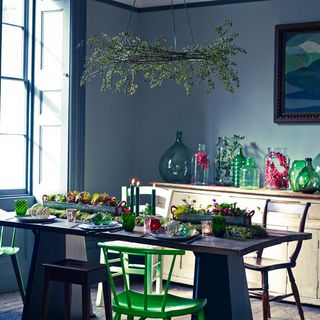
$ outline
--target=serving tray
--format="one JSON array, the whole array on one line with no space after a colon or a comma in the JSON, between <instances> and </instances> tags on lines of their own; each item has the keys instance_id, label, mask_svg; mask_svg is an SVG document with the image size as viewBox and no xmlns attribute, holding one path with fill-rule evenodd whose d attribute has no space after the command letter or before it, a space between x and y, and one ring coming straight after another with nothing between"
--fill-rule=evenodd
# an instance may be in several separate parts
<instances>
[{"instance_id":1,"label":"serving tray","mask_svg":"<svg viewBox=\"0 0 320 320\"><path fill-rule=\"evenodd\" d=\"M76 203L61 202L55 201L50 201L44 200L43 202L43 206L55 209L68 209L72 208L77 210L91 213L98 212L107 212L116 215L120 215L122 212L123 207L126 205L126 201L122 201L115 207L103 205L80 204Z\"/></svg>"}]
</instances>

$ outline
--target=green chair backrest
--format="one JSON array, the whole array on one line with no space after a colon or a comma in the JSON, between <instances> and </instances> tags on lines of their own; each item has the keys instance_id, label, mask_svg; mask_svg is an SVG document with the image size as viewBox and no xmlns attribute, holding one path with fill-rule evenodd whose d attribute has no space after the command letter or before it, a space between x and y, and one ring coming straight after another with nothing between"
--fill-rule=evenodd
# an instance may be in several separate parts
<instances>
[{"instance_id":1,"label":"green chair backrest","mask_svg":"<svg viewBox=\"0 0 320 320\"><path fill-rule=\"evenodd\" d=\"M144 256L144 266L148 265L147 264L147 256L150 255L173 256L166 282L165 289L162 295L163 295L161 307L163 312L166 306L169 287L174 266L177 255L185 255L185 250L162 248L140 248L121 246L116 246L106 242L102 243L97 243L103 250L105 258L107 271L114 299L114 303L119 307L119 302L117 296L116 288L114 280L114 277L119 275L119 273L112 273L111 268L112 265L120 261L120 263L122 270L122 275L124 286L124 291L126 294L127 304L130 309L132 304L131 300L128 279L131 274L127 274L127 271L125 267L124 255L128 254L135 255ZM148 268L144 267L144 276L143 299L143 306L145 311L147 311L148 299L151 295L148 295L147 290L147 286L148 272L149 272ZM119 258L114 258L114 254L119 255Z\"/></svg>"},{"instance_id":2,"label":"green chair backrest","mask_svg":"<svg viewBox=\"0 0 320 320\"><path fill-rule=\"evenodd\" d=\"M4 242L4 234L5 228L2 226L0 230L0 248L4 246L3 244ZM14 228L12 228L12 233L10 247L13 248L15 243L16 229Z\"/></svg>"}]
</instances>

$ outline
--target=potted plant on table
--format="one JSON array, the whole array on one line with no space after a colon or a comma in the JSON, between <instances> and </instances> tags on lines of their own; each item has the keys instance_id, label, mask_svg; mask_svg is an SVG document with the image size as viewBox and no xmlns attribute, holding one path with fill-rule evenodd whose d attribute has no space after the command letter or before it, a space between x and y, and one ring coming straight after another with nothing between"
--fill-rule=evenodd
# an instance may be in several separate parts
<instances>
[{"instance_id":1,"label":"potted plant on table","mask_svg":"<svg viewBox=\"0 0 320 320\"><path fill-rule=\"evenodd\" d=\"M133 231L136 223L136 215L129 210L131 209L125 208L122 213L122 224L125 231L129 231L129 232Z\"/></svg>"}]
</instances>

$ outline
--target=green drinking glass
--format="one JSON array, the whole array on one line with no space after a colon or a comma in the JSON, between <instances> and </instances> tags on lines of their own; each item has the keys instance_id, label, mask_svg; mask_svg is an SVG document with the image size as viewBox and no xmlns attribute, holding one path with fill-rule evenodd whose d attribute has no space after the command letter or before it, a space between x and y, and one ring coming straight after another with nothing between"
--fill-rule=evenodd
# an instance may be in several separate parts
<instances>
[{"instance_id":1,"label":"green drinking glass","mask_svg":"<svg viewBox=\"0 0 320 320\"><path fill-rule=\"evenodd\" d=\"M15 200L14 205L15 210L16 214L16 215L21 216L25 215L27 213L28 205L28 201L24 199L18 199L20 200Z\"/></svg>"}]
</instances>

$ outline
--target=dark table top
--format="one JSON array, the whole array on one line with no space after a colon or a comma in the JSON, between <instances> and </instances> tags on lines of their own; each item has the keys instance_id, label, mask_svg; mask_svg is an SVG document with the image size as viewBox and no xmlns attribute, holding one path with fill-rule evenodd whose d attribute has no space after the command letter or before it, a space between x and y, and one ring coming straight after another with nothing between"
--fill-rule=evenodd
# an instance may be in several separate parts
<instances>
[{"instance_id":1,"label":"dark table top","mask_svg":"<svg viewBox=\"0 0 320 320\"><path fill-rule=\"evenodd\" d=\"M199 238L192 242L184 241L165 240L156 238L149 234L145 234L142 227L136 227L133 232L127 232L123 230L98 231L100 230L89 231L78 228L79 223L68 223L66 220L57 218L49 223L35 223L20 221L15 218L15 213L0 210L0 226L12 227L35 230L68 234L82 236L95 237L101 239L101 241L114 240L120 240L176 248L197 252L212 254L235 256L241 256L260 249L276 245L285 242L311 239L312 233L302 233L278 230L268 230L268 237L259 239L240 240L221 238L217 238L213 236Z\"/></svg>"}]
</instances>

